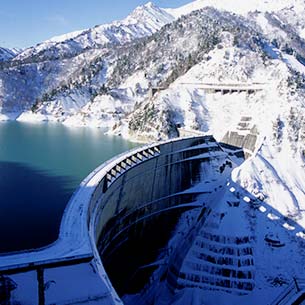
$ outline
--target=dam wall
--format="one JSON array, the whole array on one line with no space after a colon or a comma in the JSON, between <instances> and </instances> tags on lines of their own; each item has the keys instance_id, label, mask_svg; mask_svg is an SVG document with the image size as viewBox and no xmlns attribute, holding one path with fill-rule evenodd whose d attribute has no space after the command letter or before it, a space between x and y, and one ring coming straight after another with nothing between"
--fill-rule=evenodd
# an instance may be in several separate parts
<instances>
[{"instance_id":1,"label":"dam wall","mask_svg":"<svg viewBox=\"0 0 305 305\"><path fill-rule=\"evenodd\" d=\"M45 248L0 256L0 278L1 284L0 301L35 305L54 304L80 304L85 302L89 304L122 304L105 271L103 257L121 247L129 235L141 233L141 228L148 229L157 224L164 228L164 243L171 231L166 229L175 227L175 222L169 223L168 216L178 219L181 211L199 206L197 199L201 192L193 188L203 177L202 167L206 164L206 169L212 172L221 172L226 164L221 164L226 154L210 135L192 138L171 140L144 146L122 154L106 162L96 169L83 181L70 200L63 216L58 241ZM213 162L217 157L220 162ZM162 240L161 234L157 239Z\"/></svg>"},{"instance_id":2,"label":"dam wall","mask_svg":"<svg viewBox=\"0 0 305 305\"><path fill-rule=\"evenodd\" d=\"M91 235L98 246L98 252L101 257L107 273L113 283L121 283L114 286L121 296L126 291L125 286L129 283L133 273L156 260L158 255L157 249L164 248L180 216L185 210L201 207L202 203L197 200L203 191L194 188L198 183L208 178L211 173L220 172L225 165L223 160L227 154L223 152L221 148L212 137L203 136L194 138L179 140L169 143L159 144L155 154L147 157L137 163L135 158L130 157L123 162L129 163L131 167L127 168L121 162L117 168L119 172L114 180L102 180L92 202L96 207L92 207L91 226ZM150 242L148 246L144 237L142 236L146 236ZM203 171L203 166L207 168L207 172ZM134 287L126 292L133 292ZM130 163L134 158L135 164ZM156 238L162 234L162 238ZM144 281L139 279L138 283ZM150 228L155 227L155 231Z\"/></svg>"},{"instance_id":3,"label":"dam wall","mask_svg":"<svg viewBox=\"0 0 305 305\"><path fill-rule=\"evenodd\" d=\"M120 231L125 226L152 213L157 213L165 209L173 208L179 204L173 202L178 200L179 193L189 188L199 180L201 159L210 158L207 154L213 151L221 151L220 147L214 144L216 141L210 142L211 138L202 137L201 140L190 140L178 141L174 143L161 145L159 154L135 165L132 169L127 170L116 179L107 189L105 193L101 190L100 194L96 194L97 197L102 193L103 197L98 205L98 210L94 212L95 216L94 228L96 241L103 231L115 227L115 231ZM114 223L114 217L118 217L120 223ZM171 197L175 197L175 200L170 200ZM113 236L109 235L110 241Z\"/></svg>"}]
</instances>

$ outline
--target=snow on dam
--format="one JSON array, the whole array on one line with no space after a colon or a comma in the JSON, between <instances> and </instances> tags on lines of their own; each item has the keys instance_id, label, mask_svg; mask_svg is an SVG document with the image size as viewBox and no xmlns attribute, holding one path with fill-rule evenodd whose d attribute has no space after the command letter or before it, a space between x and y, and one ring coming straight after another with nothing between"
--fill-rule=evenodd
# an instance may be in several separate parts
<instances>
[{"instance_id":1,"label":"snow on dam","mask_svg":"<svg viewBox=\"0 0 305 305\"><path fill-rule=\"evenodd\" d=\"M103 164L89 175L75 192L70 201L63 216L58 240L53 244L45 248L7 255L1 255L0 260L0 269L2 285L0 292L0 300L19 302L23 304L75 304L83 302L90 304L118 304L122 303L111 283L102 263L103 257L108 261L112 252L128 239L128 235L149 225L151 218L157 219L154 224L158 224L158 215L162 215L161 226L170 228L163 234L166 239L160 237L164 245L176 223L168 221L167 217L173 213L175 220L179 218L180 212L200 206L196 199L201 191L191 188L202 179L201 174L202 163L213 160L220 160L210 165L216 170L222 171L226 165L224 161L226 155L211 135L191 138L170 140L142 147L120 155ZM109 262L113 265L117 262ZM126 270L127 274L132 271Z\"/></svg>"},{"instance_id":2,"label":"snow on dam","mask_svg":"<svg viewBox=\"0 0 305 305\"><path fill-rule=\"evenodd\" d=\"M246 295L254 289L253 236L244 223L242 213L235 209L245 209L238 187L229 179L232 171L236 166L233 154L219 145L212 136L195 136L197 137L175 139L144 146L122 154L106 162L95 170L83 181L70 200L62 219L58 240L46 248L0 256L0 303L7 302L11 304L124 304L146 304L141 300L128 297L147 290L143 295L149 299L147 287L153 273L163 268L162 277L166 276L169 289L174 290L183 287L199 287L224 291L239 295ZM201 246L217 253L221 250L215 248L215 240L222 249L227 249L222 260L215 260L210 255L200 254L200 265L195 254ZM234 236L227 236L232 210L240 220ZM204 270L205 277L193 276L199 270ZM235 259L236 247L242 247ZM177 242L179 234L182 235L182 242ZM252 200L246 197L246 203Z\"/></svg>"},{"instance_id":3,"label":"snow on dam","mask_svg":"<svg viewBox=\"0 0 305 305\"><path fill-rule=\"evenodd\" d=\"M285 237L293 225L297 231L302 229L290 221L289 230L282 215L262 201L254 197L231 180L231 171L244 161L240 147L236 150L233 139L227 146L218 144L212 136L198 136L189 138L180 138L147 145L119 155L101 165L83 181L70 200L63 216L58 240L46 248L0 256L0 304L46 305L85 304L117 305L150 304L157 296L166 301L170 295L175 298L177 292L182 300L198 299L201 293L214 304L217 297L229 304L237 304L240 299L251 305L270 303L283 290L280 286L270 287L265 283L259 270L267 270L265 253L271 252L273 262L280 262L283 256L279 251L290 251L285 245ZM279 225L282 229L276 236L272 234L271 228ZM288 280L297 273L293 270L289 270ZM296 293L293 288L288 297L295 297ZM280 300L273 304L284 304L280 294ZM183 290L192 294L184 297ZM271 276L272 269L266 273ZM281 268L287 270L282 263Z\"/></svg>"}]
</instances>

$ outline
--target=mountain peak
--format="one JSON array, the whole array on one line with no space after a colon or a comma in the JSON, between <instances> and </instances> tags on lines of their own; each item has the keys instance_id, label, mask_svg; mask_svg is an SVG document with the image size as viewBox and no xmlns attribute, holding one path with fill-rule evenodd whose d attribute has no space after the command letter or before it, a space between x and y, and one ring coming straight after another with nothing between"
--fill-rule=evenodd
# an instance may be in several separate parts
<instances>
[{"instance_id":1,"label":"mountain peak","mask_svg":"<svg viewBox=\"0 0 305 305\"><path fill-rule=\"evenodd\" d=\"M41 60L51 59L61 57L61 58L74 56L80 53L84 50L95 48L99 48L107 44L121 44L129 42L137 38L141 38L152 34L157 31L166 24L172 22L175 18L171 15L151 2L149 2L144 5L139 6L129 15L125 19L107 24L98 25L89 29L77 31L54 37L41 43L34 47L28 48L17 57L18 60L23 60L34 55L38 55Z\"/></svg>"},{"instance_id":2,"label":"mountain peak","mask_svg":"<svg viewBox=\"0 0 305 305\"><path fill-rule=\"evenodd\" d=\"M143 6L145 7L152 8L152 7L156 7L156 5L152 2L151 1L147 3Z\"/></svg>"},{"instance_id":3,"label":"mountain peak","mask_svg":"<svg viewBox=\"0 0 305 305\"><path fill-rule=\"evenodd\" d=\"M166 12L166 10L162 9L157 6L152 2L149 2L144 5L140 6L139 6L122 22L127 23L125 22L130 23L130 22L135 23L142 22L146 23L149 28L152 24L154 31L158 29L167 23L168 23L174 20L173 16Z\"/></svg>"}]
</instances>

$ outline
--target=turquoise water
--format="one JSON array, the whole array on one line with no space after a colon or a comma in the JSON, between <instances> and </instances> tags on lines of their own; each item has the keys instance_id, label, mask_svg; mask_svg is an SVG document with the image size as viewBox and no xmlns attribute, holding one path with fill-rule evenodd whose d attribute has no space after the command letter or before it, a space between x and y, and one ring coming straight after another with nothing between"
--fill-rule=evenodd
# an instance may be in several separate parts
<instances>
[{"instance_id":1,"label":"turquoise water","mask_svg":"<svg viewBox=\"0 0 305 305\"><path fill-rule=\"evenodd\" d=\"M62 213L70 197L81 181L95 168L100 164L111 157L136 146L136 144L113 136L105 136L100 129L88 128L69 128L59 124L29 124L16 122L0 123L0 252L7 252L39 247L46 245L56 240Z\"/></svg>"}]
</instances>

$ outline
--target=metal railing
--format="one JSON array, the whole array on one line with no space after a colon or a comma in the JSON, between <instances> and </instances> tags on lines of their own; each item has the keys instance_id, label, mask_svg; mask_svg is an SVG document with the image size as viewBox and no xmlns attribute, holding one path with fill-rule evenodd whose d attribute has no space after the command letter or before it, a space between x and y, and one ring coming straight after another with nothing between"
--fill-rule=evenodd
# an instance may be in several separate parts
<instances>
[{"instance_id":1,"label":"metal railing","mask_svg":"<svg viewBox=\"0 0 305 305\"><path fill-rule=\"evenodd\" d=\"M303 291L305 295L305 279L301 279L293 278L293 279L286 289L282 291L282 293L269 305L283 305L294 304L293 301L297 301L295 298L297 294L299 294ZM302 296L301 294L300 297Z\"/></svg>"},{"instance_id":2,"label":"metal railing","mask_svg":"<svg viewBox=\"0 0 305 305\"><path fill-rule=\"evenodd\" d=\"M157 145L156 146L150 147L137 152L125 158L124 160L120 161L116 164L109 170L107 172L105 176L106 180L105 179L106 187L107 188L122 174L127 170L128 170L139 163L140 163L153 157L160 155L160 147L161 146Z\"/></svg>"}]
</instances>

